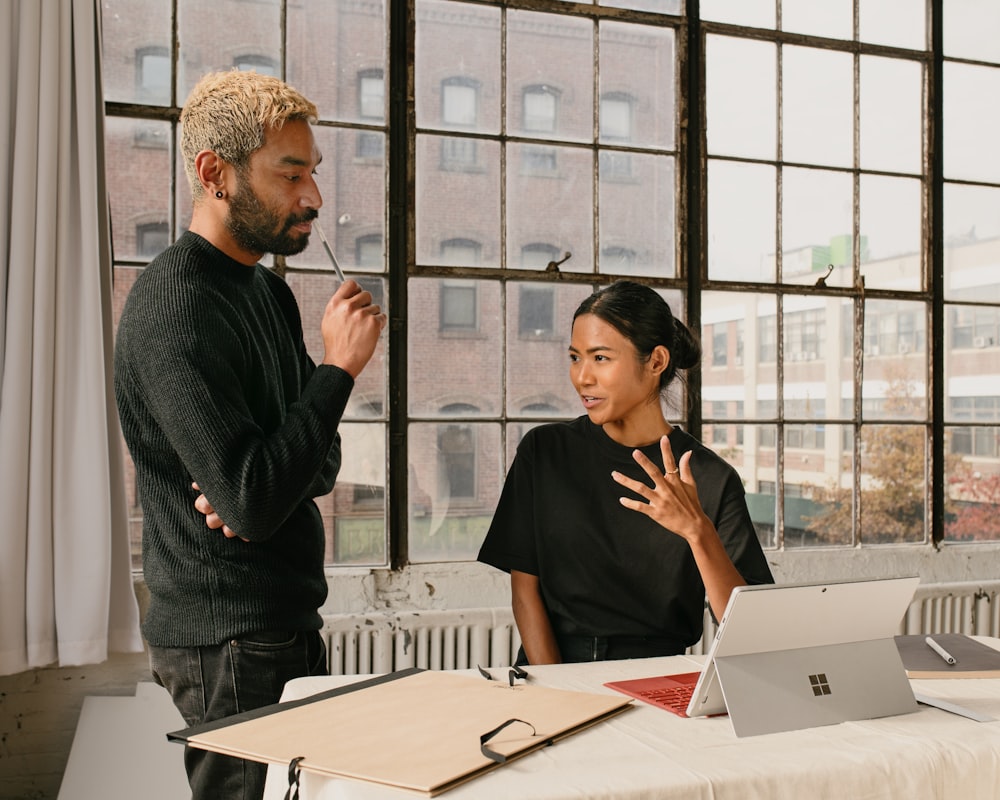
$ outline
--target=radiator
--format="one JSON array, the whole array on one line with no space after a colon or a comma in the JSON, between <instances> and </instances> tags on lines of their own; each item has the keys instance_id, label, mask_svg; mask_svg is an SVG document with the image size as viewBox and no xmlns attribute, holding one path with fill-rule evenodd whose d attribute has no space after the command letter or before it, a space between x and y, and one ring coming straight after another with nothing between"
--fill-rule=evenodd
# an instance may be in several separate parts
<instances>
[{"instance_id":1,"label":"radiator","mask_svg":"<svg viewBox=\"0 0 1000 800\"><path fill-rule=\"evenodd\" d=\"M410 667L430 669L459 669L510 666L521 643L510 607L449 610L401 611L386 610L364 613L329 615L324 617L324 631L329 652L331 674L359 675L385 673ZM999 581L919 585L898 632L902 634L939 633L951 632L1000 637L1000 585ZM687 651L693 654L704 654L716 631L715 623L706 608L703 639Z\"/></svg>"},{"instance_id":2,"label":"radiator","mask_svg":"<svg viewBox=\"0 0 1000 800\"><path fill-rule=\"evenodd\" d=\"M389 611L324 616L324 631L329 652L331 674L378 674L411 667L430 669L457 669L511 665L521 644L510 607L449 610Z\"/></svg>"},{"instance_id":3,"label":"radiator","mask_svg":"<svg viewBox=\"0 0 1000 800\"><path fill-rule=\"evenodd\" d=\"M1000 580L985 582L971 582L918 585L914 599L902 624L900 633L910 634L933 633L958 633L1000 637Z\"/></svg>"}]
</instances>

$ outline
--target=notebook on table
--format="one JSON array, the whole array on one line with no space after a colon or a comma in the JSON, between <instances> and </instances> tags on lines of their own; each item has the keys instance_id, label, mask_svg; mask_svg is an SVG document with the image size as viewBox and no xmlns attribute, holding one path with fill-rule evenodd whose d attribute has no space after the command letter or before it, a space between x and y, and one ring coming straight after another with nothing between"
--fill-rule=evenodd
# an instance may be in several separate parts
<instances>
[{"instance_id":1,"label":"notebook on table","mask_svg":"<svg viewBox=\"0 0 1000 800\"><path fill-rule=\"evenodd\" d=\"M928 636L923 634L919 635L896 636L895 641L908 677L913 679L968 678L1000 678L1000 651L966 635L958 633L941 633ZM928 643L928 638L937 645L937 649Z\"/></svg>"},{"instance_id":2,"label":"notebook on table","mask_svg":"<svg viewBox=\"0 0 1000 800\"><path fill-rule=\"evenodd\" d=\"M920 578L916 577L810 584L740 586L732 593L701 672L609 682L605 686L688 717L728 714L738 737L914 712L918 708L894 640ZM681 699L667 700L667 696L681 694ZM685 705L683 691L691 691Z\"/></svg>"}]
</instances>

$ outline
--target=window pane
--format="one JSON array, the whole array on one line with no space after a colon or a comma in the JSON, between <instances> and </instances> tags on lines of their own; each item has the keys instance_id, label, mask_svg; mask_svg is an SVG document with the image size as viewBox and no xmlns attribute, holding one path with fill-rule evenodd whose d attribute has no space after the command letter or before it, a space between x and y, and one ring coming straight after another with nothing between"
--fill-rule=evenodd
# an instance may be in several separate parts
<instances>
[{"instance_id":1,"label":"window pane","mask_svg":"<svg viewBox=\"0 0 1000 800\"><path fill-rule=\"evenodd\" d=\"M327 302L337 289L339 282L335 275L328 273L307 273L293 272L286 275L286 280L296 297L302 319L304 340L309 354L317 364L323 359L324 347L320 327ZM359 419L384 418L386 404L386 336L382 336L372 358L357 379L345 412L345 419ZM391 310L387 306L383 280L378 278L365 278L361 280L363 287L372 293L375 301L391 316Z\"/></svg>"},{"instance_id":2,"label":"window pane","mask_svg":"<svg viewBox=\"0 0 1000 800\"><path fill-rule=\"evenodd\" d=\"M414 279L408 285L408 388L409 414L422 417L436 417L450 414L446 409L459 402L476 412L466 412L467 417L499 414L503 393L502 385L503 341L499 283L492 281L473 281Z\"/></svg>"},{"instance_id":3,"label":"window pane","mask_svg":"<svg viewBox=\"0 0 1000 800\"><path fill-rule=\"evenodd\" d=\"M339 430L342 438L343 463L333 492L317 500L327 533L327 562L341 565L383 565L387 563L386 486L386 413L387 337L382 336L373 356L356 380ZM322 361L324 350L320 325L327 302L339 284L337 277L328 273L306 273L292 272L285 277L299 305L307 351L315 362ZM388 313L383 279L366 278L361 281L363 287L371 292L375 301Z\"/></svg>"},{"instance_id":4,"label":"window pane","mask_svg":"<svg viewBox=\"0 0 1000 800\"><path fill-rule=\"evenodd\" d=\"M773 167L762 165L710 160L708 166L708 271L710 279L774 282L776 274L774 254L776 223L776 172Z\"/></svg>"},{"instance_id":5,"label":"window pane","mask_svg":"<svg viewBox=\"0 0 1000 800\"><path fill-rule=\"evenodd\" d=\"M745 487L747 505L759 540L766 549L778 546L776 523L776 512L777 462L774 444L775 426L727 424L722 426L722 436L717 436L713 430L706 429L706 435L717 441L711 447L735 468L742 479Z\"/></svg>"},{"instance_id":6,"label":"window pane","mask_svg":"<svg viewBox=\"0 0 1000 800\"><path fill-rule=\"evenodd\" d=\"M442 2L438 0L418 0L416 7L416 37L415 56L416 108L417 124L422 128L459 125L466 129L486 133L498 133L500 117L500 78L501 58L499 9L465 3ZM465 81L466 95L461 100L458 78ZM475 116L467 115L474 102ZM460 111L464 113L462 120L457 119ZM468 89L474 93L470 99Z\"/></svg>"},{"instance_id":7,"label":"window pane","mask_svg":"<svg viewBox=\"0 0 1000 800\"><path fill-rule=\"evenodd\" d=\"M859 36L861 41L922 50L927 48L926 17L927 19L926 0L859 0Z\"/></svg>"},{"instance_id":8,"label":"window pane","mask_svg":"<svg viewBox=\"0 0 1000 800\"><path fill-rule=\"evenodd\" d=\"M703 296L701 340L713 342L713 353L716 348L725 353L725 364L717 364L713 359L702 372L702 385L703 415L713 417L717 408L725 407L728 418L736 414L738 402L739 416L748 419L772 419L776 418L777 377L776 302L774 296L745 293L706 292ZM724 338L725 342L716 342L716 337Z\"/></svg>"},{"instance_id":9,"label":"window pane","mask_svg":"<svg viewBox=\"0 0 1000 800\"><path fill-rule=\"evenodd\" d=\"M317 146L324 157L315 177L324 201L320 214L323 231L341 268L353 270L360 267L356 242L359 237L385 237L385 176L382 159L365 159L357 157L357 131L317 125L313 131ZM318 236L313 234L306 250L297 255L288 257L288 264L333 271L332 264ZM364 265L381 272L384 268L383 262ZM378 145L382 143L381 134L370 134L379 137ZM350 191L343 191L344 186L350 187Z\"/></svg>"},{"instance_id":10,"label":"window pane","mask_svg":"<svg viewBox=\"0 0 1000 800\"><path fill-rule=\"evenodd\" d=\"M380 271L384 269L384 240L380 234L359 236L355 241L355 248L356 262L360 268Z\"/></svg>"},{"instance_id":11,"label":"window pane","mask_svg":"<svg viewBox=\"0 0 1000 800\"><path fill-rule=\"evenodd\" d=\"M131 568L135 570L142 570L142 538L143 514L139 499L134 464L123 437L119 437L119 443L123 460L124 476L124 487L128 521L128 535L130 544ZM123 307L127 297L142 269L119 266L115 265L114 270L112 292L112 304L113 322L116 334Z\"/></svg>"},{"instance_id":12,"label":"window pane","mask_svg":"<svg viewBox=\"0 0 1000 800\"><path fill-rule=\"evenodd\" d=\"M943 48L946 56L1000 63L1000 44L995 33L1000 29L1000 6L988 0L948 0L942 4L943 22Z\"/></svg>"},{"instance_id":13,"label":"window pane","mask_svg":"<svg viewBox=\"0 0 1000 800\"><path fill-rule=\"evenodd\" d=\"M841 326L849 323L852 317L843 313L844 301L833 297L795 295L784 297L783 304L784 385L784 412L786 419L811 420L839 416L843 400L852 398L853 349L847 349L843 346L852 342L848 331L842 336Z\"/></svg>"},{"instance_id":14,"label":"window pane","mask_svg":"<svg viewBox=\"0 0 1000 800\"><path fill-rule=\"evenodd\" d=\"M787 45L782 51L783 98L782 102L783 124L782 157L785 161L847 167L853 166L853 60L849 54Z\"/></svg>"},{"instance_id":15,"label":"window pane","mask_svg":"<svg viewBox=\"0 0 1000 800\"><path fill-rule=\"evenodd\" d=\"M165 105L169 104L171 86L171 66L169 52L166 48L144 48L136 52L137 68L137 96L144 103Z\"/></svg>"},{"instance_id":16,"label":"window pane","mask_svg":"<svg viewBox=\"0 0 1000 800\"><path fill-rule=\"evenodd\" d=\"M962 186L946 183L944 187L944 248L945 296L949 299L972 301L1000 302L1000 192L1000 188L990 187Z\"/></svg>"},{"instance_id":17,"label":"window pane","mask_svg":"<svg viewBox=\"0 0 1000 800\"><path fill-rule=\"evenodd\" d=\"M1000 366L1000 306L948 306L945 317L944 343L946 358L946 378L945 419L950 422L1000 422ZM970 454L975 452L972 430L962 434L969 438L968 447L955 452Z\"/></svg>"},{"instance_id":18,"label":"window pane","mask_svg":"<svg viewBox=\"0 0 1000 800\"><path fill-rule=\"evenodd\" d=\"M170 205L170 168L171 150L165 146L169 143L170 127L168 123L113 117L108 117L105 127L105 145L108 154L115 154L107 160L106 175L111 212L114 258L119 259L149 258L156 253L143 249L139 237L152 226L161 231L168 230L171 222ZM186 189L186 181L182 176L178 178ZM141 180L134 179L141 174Z\"/></svg>"},{"instance_id":19,"label":"window pane","mask_svg":"<svg viewBox=\"0 0 1000 800\"><path fill-rule=\"evenodd\" d=\"M507 127L510 134L536 136L565 140L591 141L593 137L594 115L593 90L593 25L590 21L549 14L510 10L507 15ZM547 53L552 47L553 37L559 41L558 57L540 58L539 54Z\"/></svg>"},{"instance_id":20,"label":"window pane","mask_svg":"<svg viewBox=\"0 0 1000 800\"><path fill-rule=\"evenodd\" d=\"M602 141L626 141L635 146L673 148L675 144L675 34L673 29L605 22L600 26L600 92L601 96L600 135Z\"/></svg>"},{"instance_id":21,"label":"window pane","mask_svg":"<svg viewBox=\"0 0 1000 800\"><path fill-rule=\"evenodd\" d=\"M820 3L813 0L781 0L781 29L786 31L838 39L851 40L853 36L853 0L824 0Z\"/></svg>"},{"instance_id":22,"label":"window pane","mask_svg":"<svg viewBox=\"0 0 1000 800\"><path fill-rule=\"evenodd\" d=\"M183 103L198 80L208 72L231 70L241 57L250 56L269 59L269 63L281 64L281 6L278 2L216 4L212 9L211 24L206 24L203 0L177 0L177 19L179 50L177 66L179 100ZM232 48L217 46L216 42L219 32L239 31L239 41L253 43L254 53L234 52ZM289 80L314 101L310 91L312 87L295 82L290 71ZM321 18L332 19L333 14L311 14L314 19ZM332 37L325 40L328 49Z\"/></svg>"},{"instance_id":23,"label":"window pane","mask_svg":"<svg viewBox=\"0 0 1000 800\"><path fill-rule=\"evenodd\" d=\"M681 12L682 8L682 0L598 0L600 5L610 7L625 8L637 10L668 14L677 14Z\"/></svg>"},{"instance_id":24,"label":"window pane","mask_svg":"<svg viewBox=\"0 0 1000 800\"><path fill-rule=\"evenodd\" d=\"M709 35L706 42L706 104L708 152L713 155L729 155L775 159L777 147L777 54L774 44ZM754 125L746 125L748 119L753 119Z\"/></svg>"},{"instance_id":25,"label":"window pane","mask_svg":"<svg viewBox=\"0 0 1000 800\"><path fill-rule=\"evenodd\" d=\"M865 544L920 542L926 541L928 516L927 435L923 426L881 425L869 426L861 429L861 542Z\"/></svg>"},{"instance_id":26,"label":"window pane","mask_svg":"<svg viewBox=\"0 0 1000 800\"><path fill-rule=\"evenodd\" d=\"M864 345L863 410L865 419L901 419L924 420L927 414L927 352L926 331L927 309L923 303L894 300L868 300L865 304Z\"/></svg>"},{"instance_id":27,"label":"window pane","mask_svg":"<svg viewBox=\"0 0 1000 800\"><path fill-rule=\"evenodd\" d=\"M540 241L550 241L559 251L572 253L572 257L558 267L563 272L592 272L594 268L593 243L593 156L590 150L565 147L545 148L550 157L539 161L539 148L532 145L509 144L507 152L507 197L510 202L507 213L507 260L514 264L524 244Z\"/></svg>"},{"instance_id":28,"label":"window pane","mask_svg":"<svg viewBox=\"0 0 1000 800\"><path fill-rule=\"evenodd\" d=\"M500 266L500 152L498 142L462 139L456 137L418 136L416 160L416 225L417 261L423 264L443 264L446 253L442 248L443 242L455 239L466 239L480 243L479 264L485 266ZM475 148L471 153L465 148L466 144Z\"/></svg>"},{"instance_id":29,"label":"window pane","mask_svg":"<svg viewBox=\"0 0 1000 800\"><path fill-rule=\"evenodd\" d=\"M552 416L568 418L580 415L583 411L569 378L569 362L568 353L573 313L590 292L588 286L565 284L509 283L507 287L507 363L513 366L507 377L506 413L510 416Z\"/></svg>"},{"instance_id":30,"label":"window pane","mask_svg":"<svg viewBox=\"0 0 1000 800\"><path fill-rule=\"evenodd\" d=\"M922 68L918 62L862 56L860 60L860 162L862 168L920 174L922 162L923 117L922 110Z\"/></svg>"},{"instance_id":31,"label":"window pane","mask_svg":"<svg viewBox=\"0 0 1000 800\"><path fill-rule=\"evenodd\" d=\"M948 134L943 137L944 157L944 178L1000 182L1000 149L995 145L1000 138L1000 112L983 98L1000 97L1000 69L973 65L945 62L943 69L943 125Z\"/></svg>"},{"instance_id":32,"label":"window pane","mask_svg":"<svg viewBox=\"0 0 1000 800\"><path fill-rule=\"evenodd\" d=\"M600 232L601 252L599 271L606 274L645 275L672 277L675 273L674 255L675 251L675 170L673 157L628 153L602 153L600 165ZM635 254L633 259L614 258L626 250Z\"/></svg>"},{"instance_id":33,"label":"window pane","mask_svg":"<svg viewBox=\"0 0 1000 800\"><path fill-rule=\"evenodd\" d=\"M853 459L853 427L845 425L794 425L786 427L784 463L784 546L791 547L849 545L854 542Z\"/></svg>"},{"instance_id":34,"label":"window pane","mask_svg":"<svg viewBox=\"0 0 1000 800\"><path fill-rule=\"evenodd\" d=\"M290 45L285 49L287 80L317 105L321 119L348 122L384 122L384 109L375 109L373 95L359 90L359 76L385 75L386 69L386 15L384 1L378 0L362 3L354 3L347 0L300 0L287 4L287 39ZM274 19L271 35L280 32L279 19ZM239 8L253 8L256 3L238 3ZM277 10L282 6L275 2L264 6ZM234 29L243 30L241 22L234 25ZM265 38L253 41L269 41Z\"/></svg>"},{"instance_id":35,"label":"window pane","mask_svg":"<svg viewBox=\"0 0 1000 800\"><path fill-rule=\"evenodd\" d=\"M703 19L762 28L774 28L776 24L774 0L702 0L700 7L701 15Z\"/></svg>"},{"instance_id":36,"label":"window pane","mask_svg":"<svg viewBox=\"0 0 1000 800\"><path fill-rule=\"evenodd\" d=\"M338 429L342 439L343 462L333 492L317 500L327 532L327 562L336 565L364 565L383 566L387 564L386 485L386 426L382 424L341 423Z\"/></svg>"},{"instance_id":37,"label":"window pane","mask_svg":"<svg viewBox=\"0 0 1000 800\"><path fill-rule=\"evenodd\" d=\"M170 104L170 83L171 17L169 4L148 0L141 2L134 0L103 0L101 21L105 52L103 60L103 88L105 101L128 103L139 102L146 104L166 106ZM165 66L167 70L165 76L160 70ZM136 48L126 54L127 47Z\"/></svg>"},{"instance_id":38,"label":"window pane","mask_svg":"<svg viewBox=\"0 0 1000 800\"><path fill-rule=\"evenodd\" d=\"M997 460L1000 455L1000 427L989 426L981 428L948 429L946 433L946 453L952 457L946 464L946 485L948 489L945 514L946 538L952 541L979 541L1000 539L1000 468ZM962 432L969 447L961 446ZM1000 401L1000 394L992 399Z\"/></svg>"},{"instance_id":39,"label":"window pane","mask_svg":"<svg viewBox=\"0 0 1000 800\"><path fill-rule=\"evenodd\" d=\"M784 416L791 420L816 420L826 418L852 417L854 396L853 383L854 367L853 306L851 301L830 297L787 296L783 301L784 387Z\"/></svg>"},{"instance_id":40,"label":"window pane","mask_svg":"<svg viewBox=\"0 0 1000 800\"><path fill-rule=\"evenodd\" d=\"M488 528L500 493L505 472L498 424L484 424L457 420L441 423L414 423L409 426L407 436L409 475L409 554L411 562L458 561L474 560Z\"/></svg>"},{"instance_id":41,"label":"window pane","mask_svg":"<svg viewBox=\"0 0 1000 800\"><path fill-rule=\"evenodd\" d=\"M868 288L879 288L915 291L924 285L921 224L921 184L919 180L862 174L860 183L861 251L861 270Z\"/></svg>"},{"instance_id":42,"label":"window pane","mask_svg":"<svg viewBox=\"0 0 1000 800\"><path fill-rule=\"evenodd\" d=\"M853 226L853 180L850 173L813 169L789 168L782 170L782 281L791 283L813 284L822 277L827 286L849 286L853 284L852 230Z\"/></svg>"}]
</instances>

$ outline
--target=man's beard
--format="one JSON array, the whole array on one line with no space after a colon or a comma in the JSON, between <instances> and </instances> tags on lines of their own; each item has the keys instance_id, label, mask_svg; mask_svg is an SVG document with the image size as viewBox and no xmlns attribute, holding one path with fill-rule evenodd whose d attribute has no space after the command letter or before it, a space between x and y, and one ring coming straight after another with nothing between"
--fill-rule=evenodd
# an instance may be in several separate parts
<instances>
[{"instance_id":1,"label":"man's beard","mask_svg":"<svg viewBox=\"0 0 1000 800\"><path fill-rule=\"evenodd\" d=\"M229 232L240 247L251 252L281 255L294 255L304 250L308 244L308 235L292 234L292 226L317 218L318 212L314 209L309 209L299 216L291 215L283 220L265 205L252 189L244 183L239 190L231 195L226 223Z\"/></svg>"}]
</instances>

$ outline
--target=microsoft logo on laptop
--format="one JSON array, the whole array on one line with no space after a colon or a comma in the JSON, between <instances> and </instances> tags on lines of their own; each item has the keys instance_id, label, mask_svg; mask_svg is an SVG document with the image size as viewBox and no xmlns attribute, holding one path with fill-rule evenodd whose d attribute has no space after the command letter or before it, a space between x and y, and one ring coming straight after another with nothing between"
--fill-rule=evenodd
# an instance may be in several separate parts
<instances>
[{"instance_id":1,"label":"microsoft logo on laptop","mask_svg":"<svg viewBox=\"0 0 1000 800\"><path fill-rule=\"evenodd\" d=\"M831 689L825 673L809 675L809 679L814 695L816 696L831 695Z\"/></svg>"}]
</instances>

